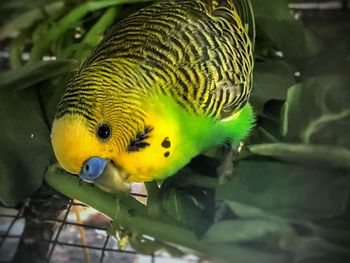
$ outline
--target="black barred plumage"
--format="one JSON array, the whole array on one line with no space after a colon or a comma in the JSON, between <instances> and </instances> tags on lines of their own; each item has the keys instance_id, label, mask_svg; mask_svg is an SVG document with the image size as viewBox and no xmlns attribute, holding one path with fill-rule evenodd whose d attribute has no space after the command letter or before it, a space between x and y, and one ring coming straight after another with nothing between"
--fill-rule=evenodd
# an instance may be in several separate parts
<instances>
[{"instance_id":1,"label":"black barred plumage","mask_svg":"<svg viewBox=\"0 0 350 263\"><path fill-rule=\"evenodd\" d=\"M119 118L132 113L133 120L127 123L118 123L123 131L120 140L126 144L129 138L139 132L143 124L144 111L141 106L144 99L151 93L165 94L172 97L182 107L195 114L205 114L222 119L230 116L243 107L248 100L252 84L254 29L254 22L249 0L164 0L143 9L121 21L94 50L71 82L58 108L56 118L68 113L79 113L91 122L91 129L101 120L96 119L96 111L104 111L110 106L109 116L114 114ZM93 107L100 101L106 101L105 109Z\"/></svg>"}]
</instances>

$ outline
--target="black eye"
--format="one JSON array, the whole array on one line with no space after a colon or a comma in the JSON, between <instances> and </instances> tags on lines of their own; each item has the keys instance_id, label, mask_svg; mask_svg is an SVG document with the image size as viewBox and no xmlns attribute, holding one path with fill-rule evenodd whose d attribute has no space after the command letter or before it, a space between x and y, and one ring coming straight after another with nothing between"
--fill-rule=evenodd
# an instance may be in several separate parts
<instances>
[{"instance_id":1,"label":"black eye","mask_svg":"<svg viewBox=\"0 0 350 263\"><path fill-rule=\"evenodd\" d=\"M109 139L111 134L111 130L109 126L110 125L105 124L101 124L97 129L97 134L98 138L102 139L100 140L105 140Z\"/></svg>"}]
</instances>

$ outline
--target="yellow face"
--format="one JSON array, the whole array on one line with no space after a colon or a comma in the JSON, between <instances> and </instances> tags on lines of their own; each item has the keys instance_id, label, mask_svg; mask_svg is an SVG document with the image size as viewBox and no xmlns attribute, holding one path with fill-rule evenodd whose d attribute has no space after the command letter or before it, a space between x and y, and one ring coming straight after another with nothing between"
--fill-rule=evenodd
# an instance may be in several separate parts
<instances>
[{"instance_id":1,"label":"yellow face","mask_svg":"<svg viewBox=\"0 0 350 263\"><path fill-rule=\"evenodd\" d=\"M69 115L67 114L55 120L52 127L51 138L54 151L56 157L61 166L67 171L74 174L79 174L84 162L91 157L98 156L102 158L111 159L112 156L116 155L116 150L111 143L105 143L97 138L96 134L88 130L86 120L78 115Z\"/></svg>"},{"instance_id":2,"label":"yellow face","mask_svg":"<svg viewBox=\"0 0 350 263\"><path fill-rule=\"evenodd\" d=\"M128 182L150 181L154 179L161 178L171 175L179 168L186 164L189 160L180 156L184 149L179 142L179 132L178 125L175 121L169 120L165 120L164 117L156 113L147 113L144 122L144 130L140 130L133 138L129 138L128 146L122 148L118 136L112 136L116 129L115 127L111 127L111 135L109 140L101 140L98 136L98 127L94 130L89 129L88 121L78 115L73 115L67 114L55 120L53 124L51 138L54 151L58 161L64 169L73 174L79 174L85 162L92 157L98 157L113 161L111 162L123 175L124 179ZM108 181L103 187L108 188Z\"/></svg>"},{"instance_id":3,"label":"yellow face","mask_svg":"<svg viewBox=\"0 0 350 263\"><path fill-rule=\"evenodd\" d=\"M132 151L121 153L116 156L117 163L126 171L130 174L127 180L131 182L144 181L150 181L154 179L161 178L171 175L174 171L174 164L178 162L181 158L180 153L181 153L179 139L179 133L177 124L171 120L166 120L161 116L155 113L149 113L145 121L151 129L144 141L149 145L136 151Z\"/></svg>"}]
</instances>

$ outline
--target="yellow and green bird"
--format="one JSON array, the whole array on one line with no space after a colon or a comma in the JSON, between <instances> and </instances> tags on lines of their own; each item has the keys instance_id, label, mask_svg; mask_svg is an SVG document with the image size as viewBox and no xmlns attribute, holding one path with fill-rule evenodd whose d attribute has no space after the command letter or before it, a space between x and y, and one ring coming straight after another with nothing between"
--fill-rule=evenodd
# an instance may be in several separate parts
<instances>
[{"instance_id":1,"label":"yellow and green bird","mask_svg":"<svg viewBox=\"0 0 350 263\"><path fill-rule=\"evenodd\" d=\"M51 134L53 147L57 160L66 171L79 175L81 179L94 182L107 190L123 189L126 183L163 179L174 174L194 157L208 148L228 142L232 145L237 145L249 132L253 125L254 117L251 106L248 102L252 86L254 34L254 20L249 0L163 0L143 9L119 22L94 50L82 65L76 75L71 81L58 106Z\"/></svg>"}]
</instances>

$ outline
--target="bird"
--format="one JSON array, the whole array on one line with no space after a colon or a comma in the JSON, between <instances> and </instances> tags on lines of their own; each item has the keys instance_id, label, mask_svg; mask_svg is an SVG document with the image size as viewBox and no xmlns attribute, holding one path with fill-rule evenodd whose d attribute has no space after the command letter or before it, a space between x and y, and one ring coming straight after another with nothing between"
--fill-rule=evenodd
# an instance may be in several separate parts
<instances>
[{"instance_id":1,"label":"bird","mask_svg":"<svg viewBox=\"0 0 350 263\"><path fill-rule=\"evenodd\" d=\"M57 108L51 131L51 139L54 153L59 164L68 172L79 176L82 180L93 183L107 191L124 191L131 182L146 182L166 179L188 164L194 157L215 146L228 144L235 148L250 132L254 126L255 118L249 99L253 83L255 28L253 11L249 0L164 0L152 4L121 20L111 29L81 65L75 76L70 80Z\"/></svg>"}]
</instances>

